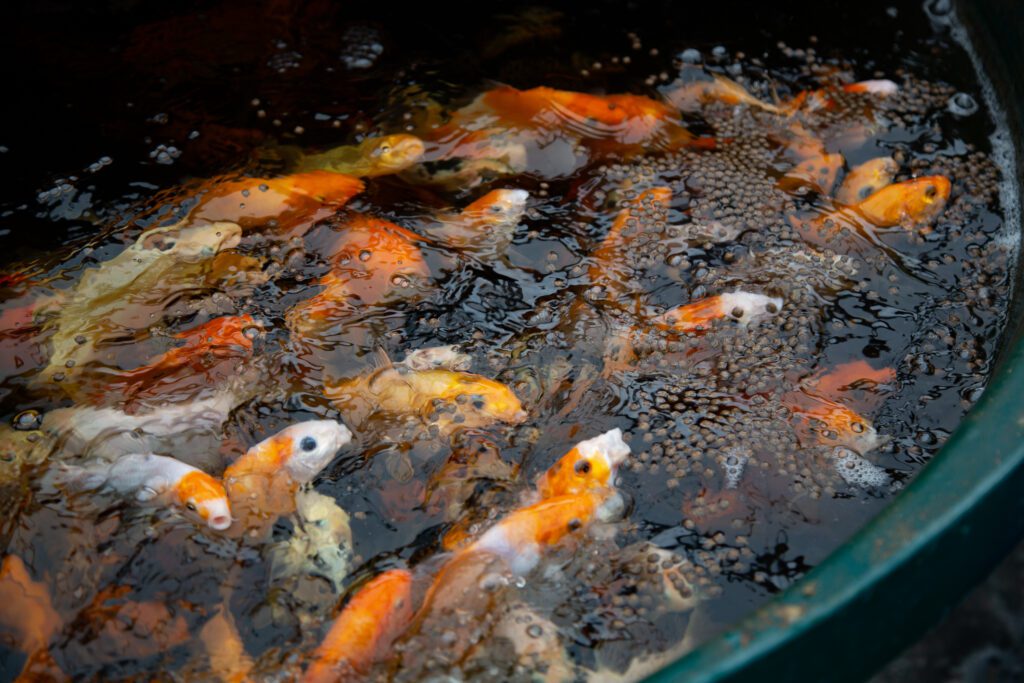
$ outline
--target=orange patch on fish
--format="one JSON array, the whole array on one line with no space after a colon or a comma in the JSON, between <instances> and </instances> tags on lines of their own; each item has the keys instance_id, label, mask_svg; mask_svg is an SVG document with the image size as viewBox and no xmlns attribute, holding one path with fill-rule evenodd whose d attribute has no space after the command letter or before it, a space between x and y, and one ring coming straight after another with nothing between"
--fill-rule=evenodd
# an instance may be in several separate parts
<instances>
[{"instance_id":1,"label":"orange patch on fish","mask_svg":"<svg viewBox=\"0 0 1024 683\"><path fill-rule=\"evenodd\" d=\"M618 465L628 456L630 449L623 439L621 430L615 429L579 443L557 461L538 479L536 487L543 500L563 495L578 494L592 489L607 488L614 485L614 478Z\"/></svg>"},{"instance_id":2,"label":"orange patch on fish","mask_svg":"<svg viewBox=\"0 0 1024 683\"><path fill-rule=\"evenodd\" d=\"M900 166L890 157L879 157L862 163L855 167L847 174L835 195L835 199L841 204L855 204L864 200L880 189L890 184Z\"/></svg>"},{"instance_id":3,"label":"orange patch on fish","mask_svg":"<svg viewBox=\"0 0 1024 683\"><path fill-rule=\"evenodd\" d=\"M391 645L412 619L412 576L407 570L394 569L385 572L368 582L355 593L335 620L321 643L313 654L313 660L302 679L303 683L325 683L352 679L365 675L369 668Z\"/></svg>"},{"instance_id":4,"label":"orange patch on fish","mask_svg":"<svg viewBox=\"0 0 1024 683\"><path fill-rule=\"evenodd\" d=\"M206 222L229 221L239 224L243 229L261 228L274 221L274 232L280 234L304 232L317 220L324 218L364 189L363 182L351 176L327 171L310 171L277 178L251 178L229 181L210 181L209 188L189 214L189 222Z\"/></svg>"},{"instance_id":5,"label":"orange patch on fish","mask_svg":"<svg viewBox=\"0 0 1024 683\"><path fill-rule=\"evenodd\" d=\"M33 580L21 558L15 555L7 555L0 566L0 603L4 604L4 609L0 610L0 630L13 634L16 647L26 654L30 655L39 650L47 647L52 638L63 625L60 616L54 609L49 592L45 584Z\"/></svg>"}]
</instances>

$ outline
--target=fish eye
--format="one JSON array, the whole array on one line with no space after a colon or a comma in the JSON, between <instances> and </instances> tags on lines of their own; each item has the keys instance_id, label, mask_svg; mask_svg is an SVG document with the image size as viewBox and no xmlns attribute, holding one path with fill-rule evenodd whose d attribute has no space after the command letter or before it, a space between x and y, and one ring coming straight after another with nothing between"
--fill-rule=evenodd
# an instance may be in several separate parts
<instances>
[{"instance_id":1,"label":"fish eye","mask_svg":"<svg viewBox=\"0 0 1024 683\"><path fill-rule=\"evenodd\" d=\"M765 310L770 314L774 314L778 312L778 307L773 303L769 303L765 306Z\"/></svg>"},{"instance_id":2,"label":"fish eye","mask_svg":"<svg viewBox=\"0 0 1024 683\"><path fill-rule=\"evenodd\" d=\"M472 402L472 406L476 409L481 410L485 407L486 403L483 399L478 398Z\"/></svg>"},{"instance_id":3,"label":"fish eye","mask_svg":"<svg viewBox=\"0 0 1024 683\"><path fill-rule=\"evenodd\" d=\"M938 192L937 187L933 185L930 185L926 187L924 194L926 198L932 199L936 196Z\"/></svg>"},{"instance_id":4,"label":"fish eye","mask_svg":"<svg viewBox=\"0 0 1024 683\"><path fill-rule=\"evenodd\" d=\"M186 504L186 508L191 511L193 511L193 512L197 510L197 506L193 502L189 502Z\"/></svg>"},{"instance_id":5,"label":"fish eye","mask_svg":"<svg viewBox=\"0 0 1024 683\"><path fill-rule=\"evenodd\" d=\"M503 208L499 205L492 205L490 208L491 212L497 214L502 212Z\"/></svg>"},{"instance_id":6,"label":"fish eye","mask_svg":"<svg viewBox=\"0 0 1024 683\"><path fill-rule=\"evenodd\" d=\"M589 460L582 460L577 462L575 466L575 471L579 474L588 474L591 470L591 465Z\"/></svg>"},{"instance_id":7,"label":"fish eye","mask_svg":"<svg viewBox=\"0 0 1024 683\"><path fill-rule=\"evenodd\" d=\"M734 318L739 319L744 316L744 309L738 306L731 310L731 314Z\"/></svg>"},{"instance_id":8,"label":"fish eye","mask_svg":"<svg viewBox=\"0 0 1024 683\"><path fill-rule=\"evenodd\" d=\"M302 439L300 443L300 447L303 451L308 452L314 451L317 447L317 443L316 439L310 436L307 436Z\"/></svg>"}]
</instances>

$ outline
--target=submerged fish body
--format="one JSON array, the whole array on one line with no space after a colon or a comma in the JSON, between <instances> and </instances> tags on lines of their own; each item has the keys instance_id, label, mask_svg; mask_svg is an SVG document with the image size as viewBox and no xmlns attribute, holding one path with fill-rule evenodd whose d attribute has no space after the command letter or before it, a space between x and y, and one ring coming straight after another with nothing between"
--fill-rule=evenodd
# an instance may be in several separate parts
<instances>
[{"instance_id":1,"label":"submerged fish body","mask_svg":"<svg viewBox=\"0 0 1024 683\"><path fill-rule=\"evenodd\" d=\"M352 535L349 516L332 498L318 492L301 490L296 495L295 527L291 538L270 548L271 576L276 580L299 578L305 576L319 576L328 581L336 591L340 591L343 581L349 576L352 560Z\"/></svg>"},{"instance_id":2,"label":"submerged fish body","mask_svg":"<svg viewBox=\"0 0 1024 683\"><path fill-rule=\"evenodd\" d=\"M499 189L491 191L469 204L459 213L441 217L426 228L426 232L439 243L458 248L472 247L479 248L490 246L500 250L506 248L511 241L515 228L524 214L529 196L528 191L517 189Z\"/></svg>"},{"instance_id":3,"label":"submerged fish body","mask_svg":"<svg viewBox=\"0 0 1024 683\"><path fill-rule=\"evenodd\" d=\"M223 479L235 516L237 530L242 533L252 533L256 537L280 516L293 513L296 509L296 493L301 485L309 484L316 476L353 437L347 426L332 420L313 420L292 425L252 447L225 469Z\"/></svg>"},{"instance_id":4,"label":"submerged fish body","mask_svg":"<svg viewBox=\"0 0 1024 683\"><path fill-rule=\"evenodd\" d=\"M325 395L345 414L355 414L357 422L375 412L416 416L427 419L436 409L435 402L440 401L457 410L453 423L456 427L479 427L499 422L514 424L522 423L528 417L519 400L509 387L480 375L444 369L413 370L402 365L386 365L356 378L325 385Z\"/></svg>"},{"instance_id":5,"label":"submerged fish body","mask_svg":"<svg viewBox=\"0 0 1024 683\"><path fill-rule=\"evenodd\" d=\"M866 161L851 169L836 192L835 199L841 204L857 204L892 182L899 167L893 157L885 156Z\"/></svg>"},{"instance_id":6,"label":"submerged fish body","mask_svg":"<svg viewBox=\"0 0 1024 683\"><path fill-rule=\"evenodd\" d=\"M382 573L359 588L334 620L323 640L313 654L313 658L302 679L302 683L325 683L358 679L365 674L374 661L381 657L412 619L412 574L405 569L393 569Z\"/></svg>"},{"instance_id":7,"label":"submerged fish body","mask_svg":"<svg viewBox=\"0 0 1024 683\"><path fill-rule=\"evenodd\" d=\"M235 223L217 222L198 226L176 225L151 229L143 233L134 244L113 258L84 273L73 291L59 308L59 315L45 326L57 328L49 340L51 351L49 363L35 379L42 382L60 379L73 387L75 374L100 353L104 346L149 328L175 297L199 286L213 256L238 244L242 232Z\"/></svg>"},{"instance_id":8,"label":"submerged fish body","mask_svg":"<svg viewBox=\"0 0 1024 683\"><path fill-rule=\"evenodd\" d=\"M364 184L359 179L340 173L318 170L275 178L246 178L238 180L213 179L207 183L198 202L189 213L186 222L192 225L228 221L238 224L245 231L270 228L269 233L281 238L303 234L317 222L329 216L363 190Z\"/></svg>"},{"instance_id":9,"label":"submerged fish body","mask_svg":"<svg viewBox=\"0 0 1024 683\"><path fill-rule=\"evenodd\" d=\"M302 335L317 334L340 321L355 308L362 306L374 306L415 298L421 294L431 274L419 246L425 239L387 220L361 214L352 214L340 225L337 236L323 249L332 269L318 281L323 290L291 309L286 315L291 329Z\"/></svg>"},{"instance_id":10,"label":"submerged fish body","mask_svg":"<svg viewBox=\"0 0 1024 683\"><path fill-rule=\"evenodd\" d=\"M398 173L412 166L423 156L425 149L424 142L415 136L407 134L396 134L369 138L355 145L337 147L318 154L302 155L294 169L299 172L322 170L345 174L356 177L375 177Z\"/></svg>"},{"instance_id":11,"label":"submerged fish body","mask_svg":"<svg viewBox=\"0 0 1024 683\"><path fill-rule=\"evenodd\" d=\"M705 106L718 103L731 106L744 105L774 114L785 114L785 110L778 106L761 100L752 95L748 90L735 81L717 73L708 73L697 67L685 67L681 75L682 82L671 85L664 91L664 97L671 105L684 112L698 111Z\"/></svg>"},{"instance_id":12,"label":"submerged fish body","mask_svg":"<svg viewBox=\"0 0 1024 683\"><path fill-rule=\"evenodd\" d=\"M95 462L82 467L62 465L58 474L58 479L76 490L108 489L122 495L131 495L138 501L146 504L165 503L181 509L189 516L215 530L222 531L230 527L232 516L225 489L217 479L194 467L173 458L151 454L132 454L123 456L112 462Z\"/></svg>"}]
</instances>

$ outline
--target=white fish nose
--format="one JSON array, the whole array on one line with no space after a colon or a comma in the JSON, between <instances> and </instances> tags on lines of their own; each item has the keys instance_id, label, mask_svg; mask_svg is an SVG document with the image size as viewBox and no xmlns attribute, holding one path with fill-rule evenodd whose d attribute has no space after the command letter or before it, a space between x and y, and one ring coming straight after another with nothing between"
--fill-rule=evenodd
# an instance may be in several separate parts
<instances>
[{"instance_id":1,"label":"white fish nose","mask_svg":"<svg viewBox=\"0 0 1024 683\"><path fill-rule=\"evenodd\" d=\"M208 520L208 526L215 530L226 530L231 524L231 518L227 515L213 515Z\"/></svg>"}]
</instances>

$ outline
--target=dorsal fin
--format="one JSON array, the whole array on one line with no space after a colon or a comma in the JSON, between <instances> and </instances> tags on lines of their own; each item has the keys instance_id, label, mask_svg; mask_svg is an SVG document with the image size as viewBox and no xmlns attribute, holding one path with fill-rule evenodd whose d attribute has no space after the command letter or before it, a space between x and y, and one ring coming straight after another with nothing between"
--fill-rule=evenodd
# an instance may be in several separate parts
<instances>
[{"instance_id":1,"label":"dorsal fin","mask_svg":"<svg viewBox=\"0 0 1024 683\"><path fill-rule=\"evenodd\" d=\"M375 359L374 364L375 368L393 368L394 364L385 349L381 346L377 346L374 352Z\"/></svg>"}]
</instances>

